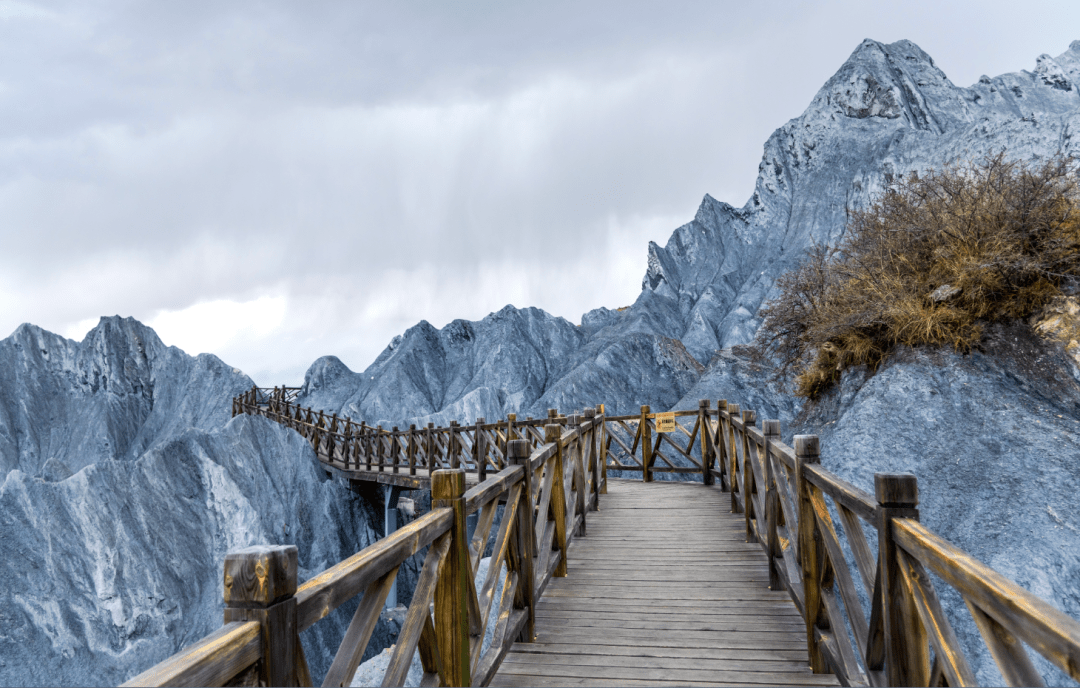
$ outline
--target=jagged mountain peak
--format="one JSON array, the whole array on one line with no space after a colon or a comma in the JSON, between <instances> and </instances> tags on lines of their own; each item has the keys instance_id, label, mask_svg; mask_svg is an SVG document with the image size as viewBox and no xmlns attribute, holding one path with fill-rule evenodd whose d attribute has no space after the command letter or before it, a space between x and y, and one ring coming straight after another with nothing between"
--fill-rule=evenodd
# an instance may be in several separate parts
<instances>
[{"instance_id":1,"label":"jagged mountain peak","mask_svg":"<svg viewBox=\"0 0 1080 688\"><path fill-rule=\"evenodd\" d=\"M208 353L193 358L175 347L166 347L152 329L133 318L105 317L78 343L31 324L21 325L11 336L0 341L0 389L9 391L0 393L0 475L17 468L30 475L69 475L103 459L130 460L156 444L168 433L180 427L210 428L220 426L229 416L228 398L254 384L247 376ZM46 421L55 418L71 419L64 425Z\"/></svg>"}]
</instances>

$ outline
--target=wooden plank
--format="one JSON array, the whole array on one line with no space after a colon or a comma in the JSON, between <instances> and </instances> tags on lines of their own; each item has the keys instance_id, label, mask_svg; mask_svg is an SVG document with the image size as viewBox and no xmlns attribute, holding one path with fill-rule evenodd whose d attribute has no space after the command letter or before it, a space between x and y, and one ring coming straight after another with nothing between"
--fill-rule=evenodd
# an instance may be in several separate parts
<instances>
[{"instance_id":1,"label":"wooden plank","mask_svg":"<svg viewBox=\"0 0 1080 688\"><path fill-rule=\"evenodd\" d=\"M601 638L598 642L590 644L550 642L516 643L511 650L516 654L533 653L554 653L592 655L598 657L663 657L679 659L703 657L702 648L687 646L666 647L647 644L638 646L605 642ZM733 660L789 662L808 667L804 648L787 650L768 647L760 648L710 648L706 656L718 660Z\"/></svg>"},{"instance_id":2,"label":"wooden plank","mask_svg":"<svg viewBox=\"0 0 1080 688\"><path fill-rule=\"evenodd\" d=\"M659 669L616 666L609 666L598 671L596 667L567 666L551 663L543 667L543 675L547 677L571 677L580 678L600 676L607 679L661 680L690 681L753 682L775 684L780 677L777 672L754 672L665 668ZM796 674L790 679L804 685L837 685L835 677L829 675L825 681L817 681L815 675L799 672L790 672ZM500 668L499 675L528 675L536 671L531 666L511 662L507 662Z\"/></svg>"},{"instance_id":3,"label":"wooden plank","mask_svg":"<svg viewBox=\"0 0 1080 688\"><path fill-rule=\"evenodd\" d=\"M933 533L916 521L908 519L896 519L893 526L897 543L1022 641L1026 643L1076 680L1080 682L1080 622L1068 616Z\"/></svg>"},{"instance_id":4,"label":"wooden plank","mask_svg":"<svg viewBox=\"0 0 1080 688\"><path fill-rule=\"evenodd\" d=\"M763 683L714 682L645 680L617 679L608 679L600 677L547 677L535 675L501 675L491 685L512 688L538 688L584 686L640 688L653 687L657 688L686 686L692 688L710 688L714 686L759 686ZM763 685L786 685L776 681L765 681ZM787 685L802 685L796 681Z\"/></svg>"},{"instance_id":5,"label":"wooden plank","mask_svg":"<svg viewBox=\"0 0 1080 688\"><path fill-rule=\"evenodd\" d=\"M947 678L949 686L976 686L975 677L962 652L961 645L944 613L932 582L920 563L912 558L900 549L899 554L900 571L908 594L914 599L919 615L934 647L936 663Z\"/></svg>"},{"instance_id":6,"label":"wooden plank","mask_svg":"<svg viewBox=\"0 0 1080 688\"><path fill-rule=\"evenodd\" d=\"M126 687L143 686L211 686L224 685L235 676L258 661L261 657L262 645L259 621L225 623L221 628L189 647L130 679L122 685Z\"/></svg>"},{"instance_id":7,"label":"wooden plank","mask_svg":"<svg viewBox=\"0 0 1080 688\"><path fill-rule=\"evenodd\" d=\"M338 688L350 685L356 670L365 651L389 592L399 570L395 568L368 586L354 615L322 684L324 688L331 686Z\"/></svg>"},{"instance_id":8,"label":"wooden plank","mask_svg":"<svg viewBox=\"0 0 1080 688\"><path fill-rule=\"evenodd\" d=\"M452 510L439 508L432 511L336 565L315 576L296 591L298 631L302 631L337 608L340 604L358 594L372 582L384 575L448 530L453 522Z\"/></svg>"},{"instance_id":9,"label":"wooden plank","mask_svg":"<svg viewBox=\"0 0 1080 688\"><path fill-rule=\"evenodd\" d=\"M749 659L742 657L731 657L722 659L713 657L683 657L679 658L630 655L619 656L618 666L638 668L682 669L724 671L792 673L806 675L812 675L807 662L803 659L793 661ZM611 666L613 656L581 653L582 652L557 653L549 651L544 653L526 652L515 652L508 654L504 661L508 664L513 664L538 668L555 664L564 666L595 667Z\"/></svg>"}]
</instances>

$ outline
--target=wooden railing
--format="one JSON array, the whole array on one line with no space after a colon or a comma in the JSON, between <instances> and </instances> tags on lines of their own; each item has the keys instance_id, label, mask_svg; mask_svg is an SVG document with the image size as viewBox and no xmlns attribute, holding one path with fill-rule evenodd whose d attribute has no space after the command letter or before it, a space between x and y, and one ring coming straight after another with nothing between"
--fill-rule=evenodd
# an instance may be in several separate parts
<instances>
[{"instance_id":1,"label":"wooden railing","mask_svg":"<svg viewBox=\"0 0 1080 688\"><path fill-rule=\"evenodd\" d=\"M218 631L129 681L126 685L312 685L299 634L351 598L363 595L322 685L349 686L367 646L388 593L402 563L427 547L424 562L382 684L401 687L417 650L424 669L423 685L466 686L487 684L514 640L531 641L535 634L535 602L553 576L566 576L567 549L576 535L585 533L587 512L596 509L602 486L598 450L603 418L586 414L546 424L538 440L534 430L506 425L500 470L466 492L464 467L437 469L431 475L432 511L297 587L297 551L295 546L250 548L228 554L224 567L225 625ZM497 529L487 573L478 590L473 581L497 520ZM491 643L484 652L483 643L492 609L497 609ZM244 409L268 405L255 391L241 403ZM466 515L479 512L473 538L466 540ZM318 444L330 441L331 430L319 428ZM290 404L283 397L273 403Z\"/></svg>"},{"instance_id":2,"label":"wooden railing","mask_svg":"<svg viewBox=\"0 0 1080 688\"><path fill-rule=\"evenodd\" d=\"M818 437L811 435L794 436L794 449L780 441L780 421L767 420L755 428L755 413L721 401L718 410L709 413L707 451L715 451L713 474L732 495L732 511L744 513L748 541L758 541L768 556L771 589L787 589L805 621L811 666L815 672L832 671L844 685L902 686L975 685L975 677L940 601L929 571L959 593L1007 684L1017 686L1044 685L1023 645L1038 652L1075 681L1080 681L1080 623L958 549L919 523L917 480L912 474L875 474L875 495L870 495L820 466ZM875 554L863 528L875 530L877 549Z\"/></svg>"},{"instance_id":3,"label":"wooden railing","mask_svg":"<svg viewBox=\"0 0 1080 688\"><path fill-rule=\"evenodd\" d=\"M427 685L485 685L513 640L531 640L535 604L551 577L565 575L568 544L586 529L586 517L606 490L607 470L639 471L647 482L657 473L700 473L704 482L731 491L731 511L744 514L747 540L759 542L768 558L770 589L787 590L806 623L809 660L815 672L833 672L845 686L973 685L976 680L939 599L930 572L959 593L1008 685L1043 685L1024 645L1038 652L1074 680L1080 680L1080 624L950 544L919 523L917 481L911 474L876 474L873 496L821 467L817 436L795 436L793 448L780 441L780 421L764 420L758 429L754 412L720 400L715 410L704 400L692 411L605 416L601 405L578 416L518 420L389 431L297 407L294 389L252 390L234 401L233 413L256 413L295 428L311 441L322 460L376 471L432 469L432 512L295 589L295 567L292 563L293 592L278 596L232 593L236 580L260 581L271 568L264 550L236 553L226 559L226 624L219 631L129 682L133 685L215 685L252 679L275 684L306 685L310 680L296 634L360 592L364 595L324 685L347 685L363 653L398 565L429 545L422 572L383 685L401 685L413 653L419 648ZM497 504L506 503L488 575L478 593L471 583L495 522ZM494 641L482 655L479 646L500 576L503 584ZM496 473L464 493L464 469ZM464 543L464 515L480 511L474 538ZM244 590L263 590L266 586L249 582Z\"/></svg>"},{"instance_id":4,"label":"wooden railing","mask_svg":"<svg viewBox=\"0 0 1080 688\"><path fill-rule=\"evenodd\" d=\"M297 431L309 440L321 461L346 470L371 470L396 474L417 475L417 471L460 467L477 474L480 481L485 480L488 472L506 469L506 444L514 439L526 440L531 451L545 443L545 426L549 424L574 427L572 421L552 408L547 418L518 420L514 413L502 421L487 423L479 417L473 425L460 425L454 420L449 426L437 427L432 423L420 428L413 424L408 428L374 426L303 407L294 402L298 388L277 387L272 388L253 388L233 400L232 416L245 413L264 416ZM579 420L602 413L602 405L585 411ZM601 476L592 476L591 483L597 490L602 483ZM601 469L605 462L601 459L596 465Z\"/></svg>"}]
</instances>

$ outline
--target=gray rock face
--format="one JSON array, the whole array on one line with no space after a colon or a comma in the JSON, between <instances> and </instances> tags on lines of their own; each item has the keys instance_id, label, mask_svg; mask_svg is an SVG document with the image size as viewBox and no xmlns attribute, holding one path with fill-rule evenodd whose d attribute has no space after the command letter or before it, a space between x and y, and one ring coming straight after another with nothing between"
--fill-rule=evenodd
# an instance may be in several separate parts
<instances>
[{"instance_id":1,"label":"gray rock face","mask_svg":"<svg viewBox=\"0 0 1080 688\"><path fill-rule=\"evenodd\" d=\"M478 322L455 321L440 331L423 322L396 339L364 373L354 374L334 359L317 360L306 376L302 400L318 408L385 425L503 416L508 412L537 416L550 406L570 411L601 402L623 414L646 402L658 410L698 400L690 392L702 373L715 382L730 381L728 356L716 353L751 341L760 323L756 313L774 291L776 278L793 267L812 243L831 244L841 238L848 212L865 207L893 176L1006 150L1014 157L1033 160L1061 152L1080 152L1074 133L1080 126L1080 40L1059 57L1039 56L1034 70L986 78L967 88L954 86L919 47L907 40L886 44L864 40L815 97L806 111L777 130L766 143L754 196L740 209L706 196L692 221L676 230L663 248L651 242L641 295L630 308L617 311L600 308L583 315L580 327L533 309L506 308ZM706 382L699 390L703 394L716 385Z\"/></svg>"},{"instance_id":2,"label":"gray rock face","mask_svg":"<svg viewBox=\"0 0 1080 688\"><path fill-rule=\"evenodd\" d=\"M849 372L832 398L806 408L767 381L771 372L755 365L739 347L755 337L760 306L775 293L775 280L794 266L812 244L834 244L841 239L849 212L864 208L896 176L1006 151L1013 158L1036 161L1058 153L1080 155L1080 40L1059 57L1039 56L1034 70L983 78L968 88L954 86L921 49L907 40L887 45L869 40L862 42L801 115L781 127L767 140L754 194L741 209L706 196L692 221L676 229L663 248L651 242L641 295L629 309L586 312L578 328L534 310L505 309L478 323L455 322L440 332L423 323L396 340L368 370L359 375L326 358L313 365L304 383L305 402L375 423L502 417L507 412L538 415L551 405L567 412L600 402L623 414L646 402L656 410L694 408L699 398L725 398L783 422L789 441L792 429L822 435L825 466L869 490L875 471L911 471L921 479L924 520L932 529L1076 618L1080 616L1080 525L1075 507L1079 473L1075 461L1080 412L1077 370L1059 345L1041 344L1025 328L997 329L982 351L965 356L949 352L918 351L892 358L875 376ZM959 628L983 682L1001 683L971 626ZM944 592L954 620L968 618L959 599ZM552 334L542 341L526 323L543 323ZM1048 681L1061 682L1060 675L1047 670Z\"/></svg>"},{"instance_id":3,"label":"gray rock face","mask_svg":"<svg viewBox=\"0 0 1080 688\"><path fill-rule=\"evenodd\" d=\"M152 330L131 319L106 318L79 344L26 324L0 343L0 456L4 470L0 483L0 575L6 582L0 592L0 685L115 685L144 670L221 626L222 564L226 551L254 544L297 544L303 580L376 541L372 505L324 476L309 445L299 435L265 419L245 416L230 420L230 398L253 384L247 377L210 354L192 358L175 348L165 348ZM356 606L353 602L305 632L303 638L313 675L324 674ZM393 623L387 618L376 632L376 642L392 642ZM411 591L415 570L400 576L403 598Z\"/></svg>"},{"instance_id":4,"label":"gray rock face","mask_svg":"<svg viewBox=\"0 0 1080 688\"><path fill-rule=\"evenodd\" d=\"M1060 344L1043 343L1024 325L994 327L979 350L966 356L949 351L909 350L889 359L872 377L864 369L846 372L838 389L807 410L792 427L783 427L787 442L793 432L820 434L823 466L873 494L873 473L911 472L919 478L921 521L937 533L1072 617L1080 619L1080 516L1076 508L1080 485L1080 392L1075 365ZM1004 684L981 641L962 600L943 585L939 589L982 685ZM1039 658L1048 685L1064 685L1065 676Z\"/></svg>"},{"instance_id":5,"label":"gray rock face","mask_svg":"<svg viewBox=\"0 0 1080 688\"><path fill-rule=\"evenodd\" d=\"M908 40L886 45L867 39L821 89L805 112L776 131L766 143L754 195L740 210L706 196L693 221L677 229L663 248L651 243L642 295L623 318L642 330L681 340L692 355L705 362L715 350L751 341L759 323L756 313L773 291L776 278L792 268L811 244L834 244L841 238L848 212L865 207L893 176L980 157L1005 149L1013 157L1035 161L1060 151L1075 154L1080 148L1074 133L1080 124L1080 40L1059 57L1040 56L1035 70L982 79L967 89L953 85L924 52Z\"/></svg>"},{"instance_id":6,"label":"gray rock face","mask_svg":"<svg viewBox=\"0 0 1080 688\"><path fill-rule=\"evenodd\" d=\"M583 329L534 308L518 309L508 306L478 322L455 321L439 331L424 321L394 340L369 368L358 375L332 356L317 360L306 374L300 403L376 424L447 424L449 420L505 417L506 413L541 415L550 407L573 409L607 402L610 408L650 402L666 409L696 382L702 367L678 341L648 333L624 333L604 328L587 337Z\"/></svg>"},{"instance_id":7,"label":"gray rock face","mask_svg":"<svg viewBox=\"0 0 1080 688\"><path fill-rule=\"evenodd\" d=\"M0 475L17 468L29 476L60 480L102 460L132 461L164 439L188 428L208 429L221 427L230 417L230 398L254 385L246 375L208 354L191 357L175 347L166 347L152 330L134 319L114 317L103 318L82 342L74 342L31 325L21 325L11 336L0 341Z\"/></svg>"}]
</instances>

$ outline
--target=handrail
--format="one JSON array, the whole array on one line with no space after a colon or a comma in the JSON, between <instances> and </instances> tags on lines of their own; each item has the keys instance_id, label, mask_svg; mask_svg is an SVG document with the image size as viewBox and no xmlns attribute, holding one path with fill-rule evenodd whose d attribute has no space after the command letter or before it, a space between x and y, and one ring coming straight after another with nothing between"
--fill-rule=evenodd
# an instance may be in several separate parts
<instances>
[{"instance_id":1,"label":"handrail","mask_svg":"<svg viewBox=\"0 0 1080 688\"><path fill-rule=\"evenodd\" d=\"M227 623L219 629L188 648L129 680L124 686L199 686L224 685L258 661L261 655L260 625L256 621Z\"/></svg>"},{"instance_id":2,"label":"handrail","mask_svg":"<svg viewBox=\"0 0 1080 688\"><path fill-rule=\"evenodd\" d=\"M518 439L512 418L497 431L508 466L466 491L463 468L437 469L431 472L432 511L296 587L297 551L295 546L256 547L227 554L225 562L225 627L131 680L124 685L223 685L238 682L271 685L311 685L311 679L299 634L353 597L361 601L330 667L323 685L344 686L350 683L367 646L388 593L401 564L427 547L427 554L384 678L384 685L403 685L414 653L418 651L425 671L424 685L487 685L514 641L531 642L535 635L535 603L552 577L566 576L568 548L575 537L585 532L587 512L596 509L604 487L599 449L605 417L591 408L584 416L553 417L544 426L544 443L536 446L536 438ZM258 413L280 421L297 416L283 412L293 403L280 388L269 391L254 389L234 401L234 413ZM494 550L485 579L473 587L479 564L492 537ZM465 515L479 512L474 538L466 542ZM485 652L482 642L492 617L494 639ZM451 451L458 426L450 426L445 450ZM315 447L325 450L325 435L316 438Z\"/></svg>"},{"instance_id":3,"label":"handrail","mask_svg":"<svg viewBox=\"0 0 1080 688\"><path fill-rule=\"evenodd\" d=\"M1042 685L1042 679L1023 646L1036 650L1074 680L1080 681L1080 621L1069 617L948 542L919 523L917 479L911 474L876 474L874 496L820 466L817 436L796 436L794 449L780 441L779 421L765 420L758 430L755 415L723 400L708 415L711 450L716 452L714 477L732 494L732 511L745 514L748 541L760 543L768 556L771 589L786 589L806 622L808 650L814 672L833 672L844 686L974 685L975 679L926 568L961 595L989 651L1009 685ZM877 532L877 552L873 551L862 529L866 523ZM843 543L856 567L851 571ZM863 606L862 599L870 600L869 614Z\"/></svg>"},{"instance_id":4,"label":"handrail","mask_svg":"<svg viewBox=\"0 0 1080 688\"><path fill-rule=\"evenodd\" d=\"M516 638L528 642L533 636L536 601L552 577L565 576L570 543L586 531L586 517L606 492L607 470L640 471L647 482L657 473L700 473L704 483L730 492L733 512L743 513L748 541L760 543L768 558L770 589L787 591L806 623L808 657L815 672L833 672L844 685L970 685L975 679L926 570L960 593L995 661L1009 685L1042 685L1023 644L1037 651L1075 680L1080 680L1080 624L926 529L918 521L918 488L914 475L876 474L874 496L821 467L817 436L796 435L793 448L780 440L780 421L763 420L759 429L755 413L721 399L715 410L703 399L697 410L655 414L645 405L637 415L605 416L601 405L582 416L561 416L552 409L547 418L518 420L512 414L500 422L386 431L298 407L294 388L253 389L234 400L234 413L260 414L302 432L326 464L398 469L403 451L412 472L418 465L430 469L433 511L315 577L283 600L226 608L226 620L259 618L263 645L300 648L272 656L251 654L252 640L236 645L236 629L256 626L234 623L130 681L128 685L180 685L196 674L204 685L221 685L247 670L267 682L272 674L303 685L307 672L298 638L290 641L266 619L291 604L292 634L313 624L348 599L362 593L361 603L327 679L336 686L351 680L398 566L426 546L429 550L384 685L402 685L413 651L419 650L428 683L485 685ZM471 581L495 528L495 555L479 591L459 581ZM497 609L496 640L482 656L480 643L491 611ZM233 638L228 662L204 650L223 637ZM472 542L464 542L464 516L479 512ZM481 482L465 491L464 469L480 472ZM865 536L866 524L877 532L875 548ZM498 505L506 504L500 524L495 525ZM467 636L455 637L453 629L468 628Z\"/></svg>"}]
</instances>

